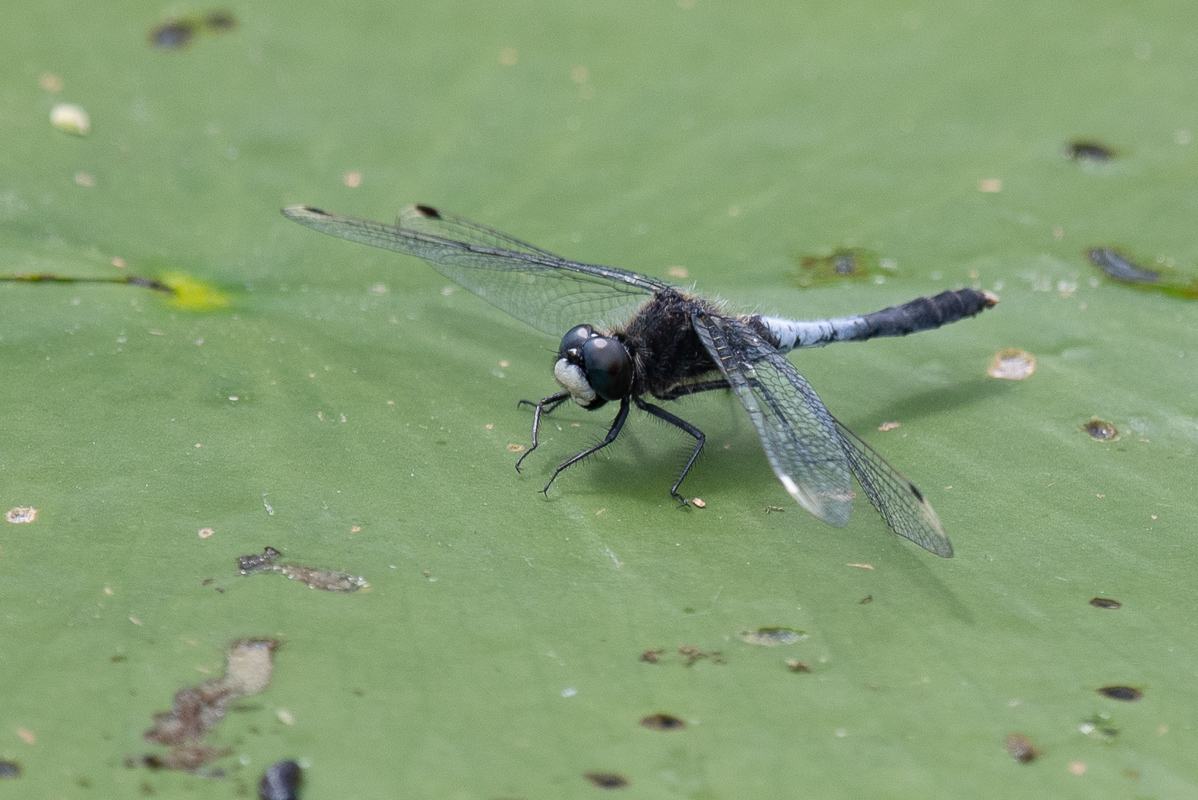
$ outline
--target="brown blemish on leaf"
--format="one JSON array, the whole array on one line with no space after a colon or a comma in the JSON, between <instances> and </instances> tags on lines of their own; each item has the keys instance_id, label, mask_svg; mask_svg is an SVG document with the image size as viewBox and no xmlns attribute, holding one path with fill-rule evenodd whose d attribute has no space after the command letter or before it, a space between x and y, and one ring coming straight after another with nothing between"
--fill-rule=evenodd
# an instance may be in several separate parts
<instances>
[{"instance_id":1,"label":"brown blemish on leaf","mask_svg":"<svg viewBox=\"0 0 1198 800\"><path fill-rule=\"evenodd\" d=\"M644 727L652 730L665 731L679 730L686 727L686 723L681 719L670 714L658 712L642 718L639 723Z\"/></svg>"},{"instance_id":2,"label":"brown blemish on leaf","mask_svg":"<svg viewBox=\"0 0 1198 800\"><path fill-rule=\"evenodd\" d=\"M1028 737L1020 733L1011 733L1006 736L1004 742L1005 748L1015 760L1021 763L1028 763L1039 757L1040 753Z\"/></svg>"},{"instance_id":3,"label":"brown blemish on leaf","mask_svg":"<svg viewBox=\"0 0 1198 800\"><path fill-rule=\"evenodd\" d=\"M1097 608L1110 609L1117 609L1121 608L1122 604L1121 602L1113 599L1100 597L1090 599L1089 604Z\"/></svg>"},{"instance_id":4,"label":"brown blemish on leaf","mask_svg":"<svg viewBox=\"0 0 1198 800\"><path fill-rule=\"evenodd\" d=\"M278 640L266 638L246 638L233 641L226 650L226 669L223 677L210 679L199 685L181 689L175 694L172 710L154 714L154 726L142 735L147 742L169 746L170 750L165 756L151 755L140 760L145 766L194 772L216 758L226 755L231 751L201 744L200 739L224 717L230 705L243 697L260 693L269 686L272 668L272 653L282 644Z\"/></svg>"},{"instance_id":5,"label":"brown blemish on leaf","mask_svg":"<svg viewBox=\"0 0 1198 800\"><path fill-rule=\"evenodd\" d=\"M690 666L700 659L710 658L713 663L721 664L725 663L721 657L721 651L717 650L705 651L697 647L681 645L678 648L678 652L686 658L686 666Z\"/></svg>"},{"instance_id":6,"label":"brown blemish on leaf","mask_svg":"<svg viewBox=\"0 0 1198 800\"><path fill-rule=\"evenodd\" d=\"M642 653L640 661L657 664L659 660L659 658L663 651L663 649L647 649Z\"/></svg>"}]
</instances>

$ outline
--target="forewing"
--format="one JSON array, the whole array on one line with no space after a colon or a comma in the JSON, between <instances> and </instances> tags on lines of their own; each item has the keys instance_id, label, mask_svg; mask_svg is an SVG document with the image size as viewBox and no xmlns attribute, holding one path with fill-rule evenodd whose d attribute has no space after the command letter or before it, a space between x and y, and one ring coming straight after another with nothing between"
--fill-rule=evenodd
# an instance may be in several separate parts
<instances>
[{"instance_id":1,"label":"forewing","mask_svg":"<svg viewBox=\"0 0 1198 800\"><path fill-rule=\"evenodd\" d=\"M569 261L487 228L424 206L415 206L400 215L400 224L394 225L334 214L306 206L293 206L281 210L287 218L318 231L352 241L419 257L446 277L508 313L542 331L557 335L579 323L619 322L628 317L658 289L668 284L629 271Z\"/></svg>"},{"instance_id":2,"label":"forewing","mask_svg":"<svg viewBox=\"0 0 1198 800\"><path fill-rule=\"evenodd\" d=\"M396 227L453 241L477 245L487 248L500 249L558 260L565 260L555 254L480 224L427 205L410 205L401 210L396 221Z\"/></svg>"},{"instance_id":3,"label":"forewing","mask_svg":"<svg viewBox=\"0 0 1198 800\"><path fill-rule=\"evenodd\" d=\"M865 491L871 502L895 532L937 555L947 558L952 557L953 549L935 512L915 486L898 472L873 449L838 420L834 420L849 466Z\"/></svg>"},{"instance_id":4,"label":"forewing","mask_svg":"<svg viewBox=\"0 0 1198 800\"><path fill-rule=\"evenodd\" d=\"M812 514L835 526L843 526L848 522L853 496L849 466L834 420L811 386L775 348L738 320L696 310L691 316L698 335L722 374L744 406L758 433L770 465L791 496Z\"/></svg>"}]
</instances>

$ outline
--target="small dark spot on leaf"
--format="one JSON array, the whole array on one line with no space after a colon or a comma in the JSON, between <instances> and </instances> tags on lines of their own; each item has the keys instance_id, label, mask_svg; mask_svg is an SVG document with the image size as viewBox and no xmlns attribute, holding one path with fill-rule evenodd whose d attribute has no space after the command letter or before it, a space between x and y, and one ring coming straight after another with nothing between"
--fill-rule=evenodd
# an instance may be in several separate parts
<instances>
[{"instance_id":1,"label":"small dark spot on leaf","mask_svg":"<svg viewBox=\"0 0 1198 800\"><path fill-rule=\"evenodd\" d=\"M640 660L649 663L658 663L659 658L663 651L662 649L648 649L642 652Z\"/></svg>"},{"instance_id":2,"label":"small dark spot on leaf","mask_svg":"<svg viewBox=\"0 0 1198 800\"><path fill-rule=\"evenodd\" d=\"M203 580L201 585L206 586L210 585L214 582L214 578L207 578Z\"/></svg>"},{"instance_id":3,"label":"small dark spot on leaf","mask_svg":"<svg viewBox=\"0 0 1198 800\"><path fill-rule=\"evenodd\" d=\"M1119 431L1114 425L1096 417L1081 425L1081 429L1094 439L1100 441L1116 441L1119 437Z\"/></svg>"},{"instance_id":4,"label":"small dark spot on leaf","mask_svg":"<svg viewBox=\"0 0 1198 800\"><path fill-rule=\"evenodd\" d=\"M1004 742L1004 746L1013 758L1020 763L1028 763L1034 760L1040 755L1040 751L1034 745L1025 735L1018 733L1011 733L1006 736Z\"/></svg>"},{"instance_id":5,"label":"small dark spot on leaf","mask_svg":"<svg viewBox=\"0 0 1198 800\"><path fill-rule=\"evenodd\" d=\"M859 601L859 604L867 604L872 602L873 600L872 594L866 596Z\"/></svg>"},{"instance_id":6,"label":"small dark spot on leaf","mask_svg":"<svg viewBox=\"0 0 1198 800\"><path fill-rule=\"evenodd\" d=\"M185 21L171 21L155 26L149 34L151 44L157 48L169 50L181 49L189 44L195 35L195 27L193 23Z\"/></svg>"},{"instance_id":7,"label":"small dark spot on leaf","mask_svg":"<svg viewBox=\"0 0 1198 800\"><path fill-rule=\"evenodd\" d=\"M685 728L686 724L683 720L675 716L665 713L658 712L645 717L640 720L640 724L644 727L653 730L666 731L679 730Z\"/></svg>"},{"instance_id":8,"label":"small dark spot on leaf","mask_svg":"<svg viewBox=\"0 0 1198 800\"><path fill-rule=\"evenodd\" d=\"M1075 140L1068 143L1066 153L1069 158L1080 161L1105 162L1112 160L1116 157L1115 151L1106 145L1093 140Z\"/></svg>"},{"instance_id":9,"label":"small dark spot on leaf","mask_svg":"<svg viewBox=\"0 0 1198 800\"><path fill-rule=\"evenodd\" d=\"M261 800L296 800L302 779L302 772L300 767L295 761L285 760L272 764L265 770L258 787L258 793Z\"/></svg>"},{"instance_id":10,"label":"small dark spot on leaf","mask_svg":"<svg viewBox=\"0 0 1198 800\"><path fill-rule=\"evenodd\" d=\"M1143 694L1142 690L1134 687L1119 685L1100 687L1097 691L1101 694L1111 699L1130 702L1140 700Z\"/></svg>"},{"instance_id":11,"label":"small dark spot on leaf","mask_svg":"<svg viewBox=\"0 0 1198 800\"><path fill-rule=\"evenodd\" d=\"M196 35L203 32L224 33L234 30L237 23L234 15L227 11L213 11L205 14L189 16L164 22L151 29L149 39L152 46L166 50L179 50L189 45Z\"/></svg>"},{"instance_id":12,"label":"small dark spot on leaf","mask_svg":"<svg viewBox=\"0 0 1198 800\"><path fill-rule=\"evenodd\" d=\"M116 654L110 657L110 662L115 663L119 663L123 662L127 660L127 656L122 654Z\"/></svg>"},{"instance_id":13,"label":"small dark spot on leaf","mask_svg":"<svg viewBox=\"0 0 1198 800\"><path fill-rule=\"evenodd\" d=\"M21 777L21 768L17 762L4 760L6 761L0 761L0 779L12 779Z\"/></svg>"},{"instance_id":14,"label":"small dark spot on leaf","mask_svg":"<svg viewBox=\"0 0 1198 800\"><path fill-rule=\"evenodd\" d=\"M215 11L207 13L205 20L206 26L209 30L216 32L226 32L235 28L237 23L234 15L228 11Z\"/></svg>"},{"instance_id":15,"label":"small dark spot on leaf","mask_svg":"<svg viewBox=\"0 0 1198 800\"><path fill-rule=\"evenodd\" d=\"M1090 599L1089 604L1097 608L1110 609L1117 609L1121 608L1122 604L1121 602L1113 599L1098 597Z\"/></svg>"},{"instance_id":16,"label":"small dark spot on leaf","mask_svg":"<svg viewBox=\"0 0 1198 800\"><path fill-rule=\"evenodd\" d=\"M589 782L598 787L606 789L618 789L625 788L630 785L628 779L618 773L606 772L588 772L583 775Z\"/></svg>"}]
</instances>

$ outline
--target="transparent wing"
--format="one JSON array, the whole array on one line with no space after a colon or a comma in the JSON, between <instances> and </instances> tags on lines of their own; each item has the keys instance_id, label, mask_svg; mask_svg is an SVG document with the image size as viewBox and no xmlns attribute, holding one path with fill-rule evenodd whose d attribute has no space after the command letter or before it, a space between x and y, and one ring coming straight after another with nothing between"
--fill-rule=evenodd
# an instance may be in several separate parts
<instances>
[{"instance_id":1,"label":"transparent wing","mask_svg":"<svg viewBox=\"0 0 1198 800\"><path fill-rule=\"evenodd\" d=\"M738 320L696 310L692 317L698 335L720 371L745 408L757 431L771 467L792 497L815 516L835 526L843 526L848 522L853 496L849 466L834 420L811 386L775 348Z\"/></svg>"},{"instance_id":2,"label":"transparent wing","mask_svg":"<svg viewBox=\"0 0 1198 800\"><path fill-rule=\"evenodd\" d=\"M560 256L480 224L427 205L410 205L401 210L396 220L396 226L413 232L426 234L449 240L482 246L486 248L501 249L562 261Z\"/></svg>"},{"instance_id":3,"label":"transparent wing","mask_svg":"<svg viewBox=\"0 0 1198 800\"><path fill-rule=\"evenodd\" d=\"M573 262L487 228L423 205L406 208L395 225L329 213L312 207L294 206L282 209L283 216L315 230L352 241L419 257L446 277L504 311L546 333L559 335L578 323L619 322L631 316L654 292L668 284L625 270Z\"/></svg>"},{"instance_id":4,"label":"transparent wing","mask_svg":"<svg viewBox=\"0 0 1198 800\"><path fill-rule=\"evenodd\" d=\"M946 558L952 557L953 549L936 513L915 486L897 471L871 447L838 420L834 420L840 440L852 471L862 486L871 502L895 532L937 555Z\"/></svg>"}]
</instances>

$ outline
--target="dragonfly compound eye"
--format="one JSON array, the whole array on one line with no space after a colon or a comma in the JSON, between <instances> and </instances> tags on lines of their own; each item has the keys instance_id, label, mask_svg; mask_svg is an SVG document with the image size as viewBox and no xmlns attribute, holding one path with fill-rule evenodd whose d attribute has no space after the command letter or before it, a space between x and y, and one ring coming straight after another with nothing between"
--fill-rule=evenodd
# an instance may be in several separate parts
<instances>
[{"instance_id":1,"label":"dragonfly compound eye","mask_svg":"<svg viewBox=\"0 0 1198 800\"><path fill-rule=\"evenodd\" d=\"M633 371L632 359L626 347L616 339L598 336L589 339L583 347L583 359L584 371L591 386L598 395L607 400L616 400L627 396L631 390Z\"/></svg>"},{"instance_id":2,"label":"dragonfly compound eye","mask_svg":"<svg viewBox=\"0 0 1198 800\"><path fill-rule=\"evenodd\" d=\"M571 329L563 336L559 349L559 358L566 358L569 351L574 350L581 351L586 342L594 336L594 331L591 325L579 325Z\"/></svg>"}]
</instances>

